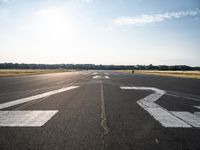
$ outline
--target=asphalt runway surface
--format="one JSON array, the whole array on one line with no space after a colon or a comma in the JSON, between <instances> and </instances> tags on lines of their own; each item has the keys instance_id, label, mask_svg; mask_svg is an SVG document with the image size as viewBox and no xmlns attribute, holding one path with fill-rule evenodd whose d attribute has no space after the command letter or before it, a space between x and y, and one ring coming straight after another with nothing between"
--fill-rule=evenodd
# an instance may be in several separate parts
<instances>
[{"instance_id":1,"label":"asphalt runway surface","mask_svg":"<svg viewBox=\"0 0 200 150\"><path fill-rule=\"evenodd\" d=\"M78 71L76 72L11 77L0 77L0 150L80 150L102 150L104 149L113 150L200 150L200 80L152 75L131 74L119 72L105 71Z\"/></svg>"}]
</instances>

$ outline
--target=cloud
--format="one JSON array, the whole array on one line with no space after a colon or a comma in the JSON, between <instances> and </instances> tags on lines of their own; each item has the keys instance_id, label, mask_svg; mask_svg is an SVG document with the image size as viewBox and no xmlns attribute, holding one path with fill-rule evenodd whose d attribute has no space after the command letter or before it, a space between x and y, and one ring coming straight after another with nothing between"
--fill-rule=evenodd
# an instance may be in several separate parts
<instances>
[{"instance_id":1,"label":"cloud","mask_svg":"<svg viewBox=\"0 0 200 150\"><path fill-rule=\"evenodd\" d=\"M87 2L88 3L92 1L93 0L81 0L81 2Z\"/></svg>"},{"instance_id":2,"label":"cloud","mask_svg":"<svg viewBox=\"0 0 200 150\"><path fill-rule=\"evenodd\" d=\"M0 5L1 3L4 4L8 4L15 1L16 0L0 0Z\"/></svg>"},{"instance_id":3,"label":"cloud","mask_svg":"<svg viewBox=\"0 0 200 150\"><path fill-rule=\"evenodd\" d=\"M113 20L113 23L116 25L141 25L150 23L161 22L167 20L173 19L177 19L188 16L195 16L200 14L200 10L198 7L197 9L184 11L174 12L169 12L158 14L145 14L138 16L131 17L129 16L125 17L121 17Z\"/></svg>"}]
</instances>

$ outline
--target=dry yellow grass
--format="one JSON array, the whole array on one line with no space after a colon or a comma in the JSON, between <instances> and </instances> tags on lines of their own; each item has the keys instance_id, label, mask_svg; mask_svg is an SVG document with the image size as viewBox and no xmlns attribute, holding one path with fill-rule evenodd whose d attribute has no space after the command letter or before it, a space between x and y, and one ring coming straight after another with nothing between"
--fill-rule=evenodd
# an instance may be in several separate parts
<instances>
[{"instance_id":1,"label":"dry yellow grass","mask_svg":"<svg viewBox=\"0 0 200 150\"><path fill-rule=\"evenodd\" d=\"M16 76L30 75L43 74L55 73L68 72L73 70L58 69L0 69L0 77L3 77Z\"/></svg>"},{"instance_id":2,"label":"dry yellow grass","mask_svg":"<svg viewBox=\"0 0 200 150\"><path fill-rule=\"evenodd\" d=\"M189 78L200 79L200 71L166 71L150 70L135 70L135 73L140 74L149 74L156 75L167 76L178 77L185 78ZM132 70L123 70L123 72L133 73L132 72Z\"/></svg>"}]
</instances>

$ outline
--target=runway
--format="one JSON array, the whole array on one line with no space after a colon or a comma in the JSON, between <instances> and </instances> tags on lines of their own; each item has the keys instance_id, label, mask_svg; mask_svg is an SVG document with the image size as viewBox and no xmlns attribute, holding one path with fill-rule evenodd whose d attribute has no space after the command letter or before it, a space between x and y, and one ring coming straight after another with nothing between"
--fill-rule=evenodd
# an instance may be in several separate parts
<instances>
[{"instance_id":1,"label":"runway","mask_svg":"<svg viewBox=\"0 0 200 150\"><path fill-rule=\"evenodd\" d=\"M7 150L26 150L28 149L33 150L38 149L43 150L68 149L72 150L83 149L92 149L100 150L104 149L113 150L132 149L147 150L151 149L156 150L175 150L179 149L196 150L200 149L199 136L200 138L200 80L152 75L132 74L105 70L99 71L94 70L92 71L80 71L63 73L10 77L0 77L0 150Z\"/></svg>"}]
</instances>

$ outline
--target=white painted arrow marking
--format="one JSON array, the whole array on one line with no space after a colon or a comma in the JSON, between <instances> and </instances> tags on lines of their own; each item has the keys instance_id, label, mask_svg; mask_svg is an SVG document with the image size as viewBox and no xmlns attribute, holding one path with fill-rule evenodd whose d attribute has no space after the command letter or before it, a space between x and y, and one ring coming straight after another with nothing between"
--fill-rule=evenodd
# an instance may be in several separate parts
<instances>
[{"instance_id":1,"label":"white painted arrow marking","mask_svg":"<svg viewBox=\"0 0 200 150\"><path fill-rule=\"evenodd\" d=\"M93 79L101 79L101 76L93 76Z\"/></svg>"},{"instance_id":2,"label":"white painted arrow marking","mask_svg":"<svg viewBox=\"0 0 200 150\"><path fill-rule=\"evenodd\" d=\"M154 119L158 121L165 127L173 127L171 128L177 127L181 127L188 128L192 127L185 119L184 121L173 115L174 114L170 112L164 108L155 103L154 102L164 95L166 92L162 90L156 88L150 87L121 87L119 88L123 89L146 90L150 90L154 91L154 93L149 95L146 97L136 102L140 105L140 106L148 112Z\"/></svg>"},{"instance_id":3,"label":"white painted arrow marking","mask_svg":"<svg viewBox=\"0 0 200 150\"><path fill-rule=\"evenodd\" d=\"M38 111L0 111L0 126L5 127L28 127L39 127L43 125L55 115L58 111L59 110L42 110ZM1 104L0 105L0 109L2 109L17 105L28 102L34 100L57 94L63 92L74 89L80 87L78 86L71 86L69 87L60 89L33 96L28 97Z\"/></svg>"},{"instance_id":4,"label":"white painted arrow marking","mask_svg":"<svg viewBox=\"0 0 200 150\"><path fill-rule=\"evenodd\" d=\"M105 79L110 79L110 77L108 76L104 76Z\"/></svg>"},{"instance_id":5,"label":"white painted arrow marking","mask_svg":"<svg viewBox=\"0 0 200 150\"><path fill-rule=\"evenodd\" d=\"M194 127L200 127L200 118L196 113L196 115L192 113L188 112L182 112L176 111L172 111L173 114L178 117L185 121L189 124Z\"/></svg>"},{"instance_id":6,"label":"white painted arrow marking","mask_svg":"<svg viewBox=\"0 0 200 150\"><path fill-rule=\"evenodd\" d=\"M94 79L110 79L110 77L108 76L100 76L97 75L92 77Z\"/></svg>"}]
</instances>

